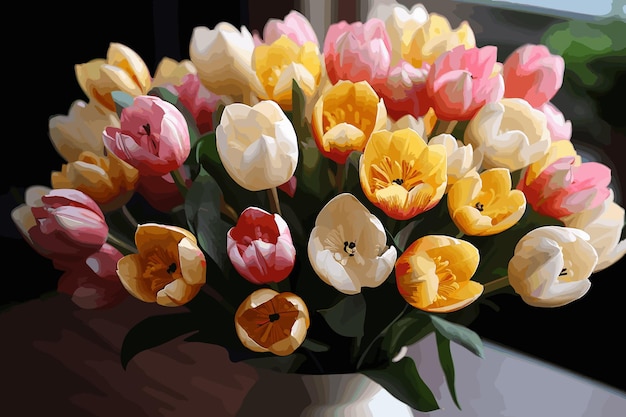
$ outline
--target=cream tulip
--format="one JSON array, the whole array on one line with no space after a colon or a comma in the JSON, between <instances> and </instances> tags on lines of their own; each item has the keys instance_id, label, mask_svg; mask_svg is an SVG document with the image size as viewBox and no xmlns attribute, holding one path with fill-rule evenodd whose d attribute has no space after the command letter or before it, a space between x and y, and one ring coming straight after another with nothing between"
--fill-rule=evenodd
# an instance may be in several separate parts
<instances>
[{"instance_id":1,"label":"cream tulip","mask_svg":"<svg viewBox=\"0 0 626 417\"><path fill-rule=\"evenodd\" d=\"M216 130L216 144L218 153L224 167L233 180L242 187L251 191L257 191L275 188L289 181L294 174L298 160L298 142L294 127L278 104L274 101L266 100L252 106L241 103L233 103L226 106L222 114L220 122Z\"/></svg>"},{"instance_id":2,"label":"cream tulip","mask_svg":"<svg viewBox=\"0 0 626 417\"><path fill-rule=\"evenodd\" d=\"M515 291L527 304L537 307L559 307L575 301L585 295L590 288L591 284L589 278L598 263L598 256L596 251L589 241L590 237L588 233L575 228L558 226L542 226L528 232L516 245L513 256L508 263L508 277L510 285Z\"/></svg>"},{"instance_id":3,"label":"cream tulip","mask_svg":"<svg viewBox=\"0 0 626 417\"><path fill-rule=\"evenodd\" d=\"M91 152L99 156L105 156L105 149L102 137L102 131L108 126L120 127L120 120L115 113L106 111L94 103L87 103L82 100L77 100L72 103L67 115L56 115L50 118L48 125L51 142L61 157L68 162L73 162L78 160L81 153L85 151Z\"/></svg>"},{"instance_id":4,"label":"cream tulip","mask_svg":"<svg viewBox=\"0 0 626 417\"><path fill-rule=\"evenodd\" d=\"M252 67L252 57L255 46L252 35L245 26L241 26L241 31L228 22L220 22L213 29L203 26L195 27L192 32L189 50L190 59L196 67L201 81L208 89L216 94L242 100L248 104L252 104L252 97L263 92L263 88Z\"/></svg>"},{"instance_id":5,"label":"cream tulip","mask_svg":"<svg viewBox=\"0 0 626 417\"><path fill-rule=\"evenodd\" d=\"M565 226L578 228L589 234L590 238L589 243L595 248L598 255L598 262L593 272L598 272L612 265L621 259L626 253L626 239L620 240L623 228L626 220L624 208L614 202L614 194L612 189L610 195L599 207L573 214L562 219Z\"/></svg>"},{"instance_id":6,"label":"cream tulip","mask_svg":"<svg viewBox=\"0 0 626 417\"><path fill-rule=\"evenodd\" d=\"M154 77L152 82L153 86L178 85L182 83L184 78L189 74L197 75L197 70L194 64L188 59L177 61L168 57L163 57L159 63L156 69Z\"/></svg>"},{"instance_id":7,"label":"cream tulip","mask_svg":"<svg viewBox=\"0 0 626 417\"><path fill-rule=\"evenodd\" d=\"M522 99L512 98L505 98L495 102L487 103L475 114L468 124L464 140L483 153L483 168L494 168L498 167L507 168L511 171L519 170L540 159L547 153L551 142L546 117L542 112L531 107L529 103Z\"/></svg>"},{"instance_id":8,"label":"cream tulip","mask_svg":"<svg viewBox=\"0 0 626 417\"><path fill-rule=\"evenodd\" d=\"M416 30L426 23L429 17L427 10L421 3L416 3L410 9L406 6L402 4L396 4L392 6L388 16L384 19L386 28L392 45L392 59L391 64L395 66L402 58L403 53L408 53L409 44Z\"/></svg>"},{"instance_id":9,"label":"cream tulip","mask_svg":"<svg viewBox=\"0 0 626 417\"><path fill-rule=\"evenodd\" d=\"M322 280L344 294L353 294L360 293L363 287L376 287L382 284L390 275L397 257L396 248L386 246L386 234L382 224L356 197L349 193L343 193L336 196L327 203L318 214L308 242L308 256L313 269Z\"/></svg>"},{"instance_id":10,"label":"cream tulip","mask_svg":"<svg viewBox=\"0 0 626 417\"><path fill-rule=\"evenodd\" d=\"M472 145L465 145L450 134L441 134L429 139L428 146L432 145L439 144L444 146L447 156L447 190L456 182L467 175L469 172L474 171L478 172L481 166L483 157L481 150L474 150Z\"/></svg>"}]
</instances>

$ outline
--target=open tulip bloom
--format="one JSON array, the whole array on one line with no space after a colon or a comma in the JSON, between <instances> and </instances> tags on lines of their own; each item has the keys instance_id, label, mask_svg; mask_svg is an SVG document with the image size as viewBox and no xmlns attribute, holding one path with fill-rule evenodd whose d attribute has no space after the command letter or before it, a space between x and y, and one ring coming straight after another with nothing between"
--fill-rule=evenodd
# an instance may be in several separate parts
<instances>
[{"instance_id":1,"label":"open tulip bloom","mask_svg":"<svg viewBox=\"0 0 626 417\"><path fill-rule=\"evenodd\" d=\"M332 24L321 45L306 17L298 12L268 21L261 35L223 21L213 28L196 27L191 36L188 60L163 59L154 75L131 47L112 42L105 58L76 65L76 79L89 101L74 100L67 115L55 115L49 122L50 140L66 163L51 174L51 186L32 185L10 215L26 241L63 273L57 289L80 308L109 308L127 298L163 307L163 313L132 329L120 349L123 367L151 341L165 342L186 335L185 340L218 344L228 350L231 359L284 372L317 374L362 372L417 411L430 412L440 406L410 357L397 358L407 347L434 331L438 341L438 360L447 375L448 390L457 401L450 340L482 356L481 337L459 322L468 307L481 303L495 291L508 291L532 307L556 307L575 302L592 289L593 273L616 263L626 252L623 236L624 208L614 199L610 169L599 162L583 161L575 150L569 118L550 102L562 83L563 60L537 45L525 45L499 64L495 45L478 46L470 22L453 29L447 19L422 7L387 6L374 9L365 22Z\"/></svg>"}]
</instances>

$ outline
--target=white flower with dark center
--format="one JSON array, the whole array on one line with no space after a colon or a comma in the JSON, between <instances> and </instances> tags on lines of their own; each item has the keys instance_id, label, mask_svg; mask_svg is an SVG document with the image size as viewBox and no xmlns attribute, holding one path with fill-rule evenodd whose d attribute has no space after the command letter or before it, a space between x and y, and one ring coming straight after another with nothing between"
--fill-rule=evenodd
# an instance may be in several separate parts
<instances>
[{"instance_id":1,"label":"white flower with dark center","mask_svg":"<svg viewBox=\"0 0 626 417\"><path fill-rule=\"evenodd\" d=\"M345 294L355 294L360 292L362 287L377 287L387 279L393 269L397 256L396 248L386 245L386 234L382 223L355 197L349 193L342 193L330 200L322 209L318 215L308 243L308 256L314 270L323 281Z\"/></svg>"}]
</instances>

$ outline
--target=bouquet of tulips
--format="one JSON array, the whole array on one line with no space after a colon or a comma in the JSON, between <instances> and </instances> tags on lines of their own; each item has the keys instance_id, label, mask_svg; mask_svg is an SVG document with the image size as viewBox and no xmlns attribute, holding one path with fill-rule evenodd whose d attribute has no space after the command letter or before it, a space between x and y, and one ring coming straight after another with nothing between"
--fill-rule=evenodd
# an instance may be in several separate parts
<instances>
[{"instance_id":1,"label":"bouquet of tulips","mask_svg":"<svg viewBox=\"0 0 626 417\"><path fill-rule=\"evenodd\" d=\"M500 64L495 46L479 46L467 21L453 29L447 19L418 5L410 9L398 4L373 11L366 21L331 23L321 43L306 17L294 10L282 19L270 19L260 34L222 22L213 28L195 27L189 44L189 60L162 59L153 74L130 46L111 42L106 57L75 65L76 78L88 99L72 102L68 115L56 115L49 120L49 138L67 163L51 174L51 186L35 185L25 190L24 203L12 211L13 220L31 246L63 272L57 289L82 308L112 307L130 295L143 302L163 305L163 314L135 324L124 341L120 358L124 366L139 352L188 333L187 340L218 344L228 349L231 359L286 372L318 374L363 372L417 411L439 408L433 393L420 377L405 348L431 333L436 333L438 354L451 394L456 399L451 341L482 356L481 338L464 325L476 301L494 291L509 287L531 306L558 307L579 299L590 289L590 276L620 259L626 251L623 239L624 209L614 202L609 168L599 162L583 161L571 142L572 126L550 101L561 87L565 61L542 45L523 44Z\"/></svg>"}]
</instances>

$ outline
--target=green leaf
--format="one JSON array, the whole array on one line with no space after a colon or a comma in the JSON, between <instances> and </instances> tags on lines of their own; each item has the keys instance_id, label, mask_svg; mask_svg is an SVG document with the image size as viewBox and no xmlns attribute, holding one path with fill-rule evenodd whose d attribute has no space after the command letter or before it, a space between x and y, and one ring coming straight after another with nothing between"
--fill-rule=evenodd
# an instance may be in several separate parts
<instances>
[{"instance_id":1,"label":"green leaf","mask_svg":"<svg viewBox=\"0 0 626 417\"><path fill-rule=\"evenodd\" d=\"M395 397L402 401L417 411L426 412L433 411L439 409L439 405L431 390L422 379L419 374L414 361L410 357L405 357L397 362L391 362L387 368L364 370L359 371L379 384Z\"/></svg>"},{"instance_id":2,"label":"green leaf","mask_svg":"<svg viewBox=\"0 0 626 417\"><path fill-rule=\"evenodd\" d=\"M418 225L423 221L423 217L416 220L412 220L395 235L393 239L396 243L401 251L404 251L410 242L409 241L410 236Z\"/></svg>"},{"instance_id":3,"label":"green leaf","mask_svg":"<svg viewBox=\"0 0 626 417\"><path fill-rule=\"evenodd\" d=\"M226 235L231 226L221 219L220 206L221 191L216 182L206 171L202 169L187 192L184 204L185 215L191 232L197 237L199 245L203 250L215 263L226 276L230 267L230 261L226 254L227 241Z\"/></svg>"},{"instance_id":4,"label":"green leaf","mask_svg":"<svg viewBox=\"0 0 626 417\"><path fill-rule=\"evenodd\" d=\"M439 332L436 332L436 339L439 361L444 374L449 391L454 402L458 409L461 410L460 404L459 404L455 387L455 374L454 363L451 352L450 340L441 335Z\"/></svg>"},{"instance_id":5,"label":"green leaf","mask_svg":"<svg viewBox=\"0 0 626 417\"><path fill-rule=\"evenodd\" d=\"M187 312L181 313L153 316L144 319L129 330L124 339L121 347L120 358L122 366L125 369L132 358L141 352L165 343L192 331L196 330L199 326L199 320L191 313Z\"/></svg>"},{"instance_id":6,"label":"green leaf","mask_svg":"<svg viewBox=\"0 0 626 417\"><path fill-rule=\"evenodd\" d=\"M123 109L127 107L132 106L134 99L134 97L127 93L120 91L114 91L110 93L115 104L117 116L121 118L121 113Z\"/></svg>"},{"instance_id":7,"label":"green leaf","mask_svg":"<svg viewBox=\"0 0 626 417\"><path fill-rule=\"evenodd\" d=\"M310 339L311 338L306 338L302 344L301 347L310 351L315 352L325 352L329 350L330 346L322 342Z\"/></svg>"},{"instance_id":8,"label":"green leaf","mask_svg":"<svg viewBox=\"0 0 626 417\"><path fill-rule=\"evenodd\" d=\"M360 293L345 297L333 306L329 308L319 310L319 312L324 318L330 327L337 333L342 336L349 337L353 337L357 339L357 344L359 344L363 336L365 323L366 311L366 304L363 295Z\"/></svg>"},{"instance_id":9,"label":"green leaf","mask_svg":"<svg viewBox=\"0 0 626 417\"><path fill-rule=\"evenodd\" d=\"M414 309L398 320L390 327L385 336L382 346L383 349L389 353L391 357L395 356L403 346L409 346L415 343L430 333L434 330L429 314L420 310Z\"/></svg>"},{"instance_id":10,"label":"green leaf","mask_svg":"<svg viewBox=\"0 0 626 417\"><path fill-rule=\"evenodd\" d=\"M478 334L466 327L446 320L440 317L431 314L431 319L436 331L446 338L464 347L479 357L484 358L484 349L482 341Z\"/></svg>"}]
</instances>

